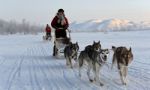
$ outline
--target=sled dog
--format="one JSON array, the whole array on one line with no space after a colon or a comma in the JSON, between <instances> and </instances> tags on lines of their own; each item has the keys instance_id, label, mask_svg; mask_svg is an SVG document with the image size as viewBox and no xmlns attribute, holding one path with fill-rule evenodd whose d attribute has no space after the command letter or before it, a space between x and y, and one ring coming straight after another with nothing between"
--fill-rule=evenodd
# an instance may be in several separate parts
<instances>
[{"instance_id":1,"label":"sled dog","mask_svg":"<svg viewBox=\"0 0 150 90\"><path fill-rule=\"evenodd\" d=\"M121 80L123 85L126 85L127 83L127 78L128 66L131 62L133 60L133 56L131 48L131 46L129 50L125 47L118 47L112 46L112 50L114 51L112 63L112 69L115 63L117 63L117 65L119 72Z\"/></svg>"},{"instance_id":2,"label":"sled dog","mask_svg":"<svg viewBox=\"0 0 150 90\"><path fill-rule=\"evenodd\" d=\"M65 47L64 51L64 55L66 59L66 63L67 67L69 64L71 68L73 68L72 63L71 59L72 60L73 58L76 62L77 58L77 55L79 50L79 46L77 42L76 43L72 43L70 42L68 46Z\"/></svg>"},{"instance_id":3,"label":"sled dog","mask_svg":"<svg viewBox=\"0 0 150 90\"><path fill-rule=\"evenodd\" d=\"M99 52L101 48L101 46L100 41L97 42L93 41L93 45L89 45L85 47L85 51L88 52L89 52L90 55L90 52L94 50L94 51L98 51Z\"/></svg>"},{"instance_id":4,"label":"sled dog","mask_svg":"<svg viewBox=\"0 0 150 90\"><path fill-rule=\"evenodd\" d=\"M89 53L91 53L90 57L86 49L82 51L81 52L78 58L79 66L79 75L81 78L81 69L84 63L85 65L87 62L88 67L87 65L88 68L87 71L87 75L90 82L96 81L97 82L101 85L99 86L103 86L103 83L100 81L99 76L99 72L102 66L106 63L109 52L108 49L101 49L100 52L99 52L93 49L96 48L92 46L91 48L90 46L91 52ZM93 80L90 76L90 72L92 68L93 71L95 76L94 75L94 79Z\"/></svg>"}]
</instances>

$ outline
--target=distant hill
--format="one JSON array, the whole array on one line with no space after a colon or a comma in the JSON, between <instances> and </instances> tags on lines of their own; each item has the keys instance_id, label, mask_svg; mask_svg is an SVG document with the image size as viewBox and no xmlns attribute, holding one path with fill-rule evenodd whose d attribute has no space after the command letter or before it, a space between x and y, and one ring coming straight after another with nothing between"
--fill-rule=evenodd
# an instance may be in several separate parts
<instances>
[{"instance_id":1,"label":"distant hill","mask_svg":"<svg viewBox=\"0 0 150 90\"><path fill-rule=\"evenodd\" d=\"M137 23L127 20L115 19L101 20L97 19L95 20L89 20L81 23L75 22L71 23L70 25L70 29L74 32L79 32L77 31L81 32L85 32L90 31L90 32L105 31L123 31L138 30L150 30L150 23L148 22L141 22Z\"/></svg>"}]
</instances>

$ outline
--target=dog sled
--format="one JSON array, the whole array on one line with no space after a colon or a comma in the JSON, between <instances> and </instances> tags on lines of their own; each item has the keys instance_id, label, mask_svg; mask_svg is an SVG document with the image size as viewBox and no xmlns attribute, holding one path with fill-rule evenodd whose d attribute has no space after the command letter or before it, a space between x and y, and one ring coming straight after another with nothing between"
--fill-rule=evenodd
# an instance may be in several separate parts
<instances>
[{"instance_id":1,"label":"dog sled","mask_svg":"<svg viewBox=\"0 0 150 90\"><path fill-rule=\"evenodd\" d=\"M64 53L64 49L68 44L69 46L69 44L71 41L70 30L67 29L66 31L67 37L65 38L60 37L62 38L56 38L55 36L54 41L53 52L53 56L57 56L55 57L60 56L62 56L60 55ZM69 33L69 37L68 35Z\"/></svg>"},{"instance_id":2,"label":"dog sled","mask_svg":"<svg viewBox=\"0 0 150 90\"><path fill-rule=\"evenodd\" d=\"M46 40L51 41L51 37L52 39L51 35L45 35L44 37L43 35L43 40Z\"/></svg>"}]
</instances>

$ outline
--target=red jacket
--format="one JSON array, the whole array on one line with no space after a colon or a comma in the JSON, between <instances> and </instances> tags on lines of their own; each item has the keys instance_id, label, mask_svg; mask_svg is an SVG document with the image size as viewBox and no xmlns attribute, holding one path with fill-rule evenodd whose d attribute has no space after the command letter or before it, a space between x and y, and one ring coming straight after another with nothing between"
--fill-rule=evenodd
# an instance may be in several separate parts
<instances>
[{"instance_id":1,"label":"red jacket","mask_svg":"<svg viewBox=\"0 0 150 90\"><path fill-rule=\"evenodd\" d=\"M62 25L58 23L58 19L60 19L56 16L55 16L52 21L51 24L51 26L57 30L59 28L64 28L66 30L69 26L67 18L65 17L66 24Z\"/></svg>"},{"instance_id":2,"label":"red jacket","mask_svg":"<svg viewBox=\"0 0 150 90\"><path fill-rule=\"evenodd\" d=\"M48 25L45 30L47 32L51 32L51 29Z\"/></svg>"}]
</instances>

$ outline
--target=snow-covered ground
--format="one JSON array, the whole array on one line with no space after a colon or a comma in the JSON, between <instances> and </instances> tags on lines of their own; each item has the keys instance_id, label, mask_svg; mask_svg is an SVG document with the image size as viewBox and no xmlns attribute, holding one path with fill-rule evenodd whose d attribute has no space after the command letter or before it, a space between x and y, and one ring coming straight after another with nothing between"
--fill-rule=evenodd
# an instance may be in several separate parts
<instances>
[{"instance_id":1,"label":"snow-covered ground","mask_svg":"<svg viewBox=\"0 0 150 90\"><path fill-rule=\"evenodd\" d=\"M127 86L121 85L120 78L116 68L113 70L106 66L103 67L101 71L100 78L104 84L103 88L94 83L90 83L88 80L85 67L82 72L82 76L83 77L79 78L78 73L78 68L76 67L72 69L68 68L65 64L66 63L64 58L58 59L52 56L52 52L53 42L42 41L42 34L38 35L18 35L4 36L0 36L0 90L125 90L150 90L150 31L133 31L135 32L129 31L131 32L120 32L96 33L92 32L84 33L71 33L73 43L74 42L78 41L80 47L80 51L83 50L86 45L93 43L93 40L97 41L100 40L101 42L102 48L107 48L111 49L111 45L119 46L123 46L132 47L134 58L133 62L130 64L129 69L128 77L129 81ZM109 66L111 66L112 52L111 53L108 60Z\"/></svg>"}]
</instances>

